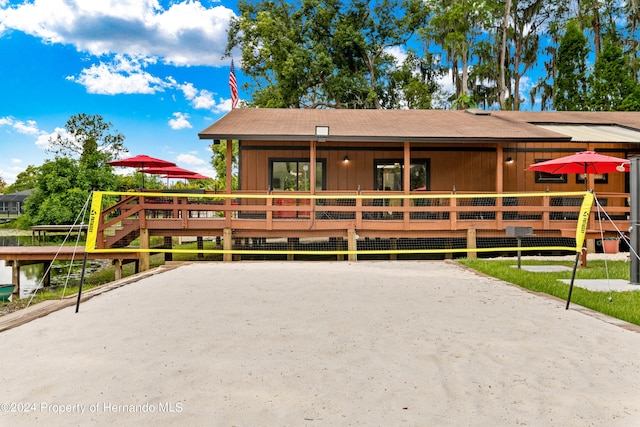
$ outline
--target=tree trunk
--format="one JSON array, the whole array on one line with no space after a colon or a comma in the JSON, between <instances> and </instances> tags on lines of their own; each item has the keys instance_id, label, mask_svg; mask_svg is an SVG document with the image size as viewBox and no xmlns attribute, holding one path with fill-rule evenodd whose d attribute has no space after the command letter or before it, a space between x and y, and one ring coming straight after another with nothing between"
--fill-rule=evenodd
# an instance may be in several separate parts
<instances>
[{"instance_id":1,"label":"tree trunk","mask_svg":"<svg viewBox=\"0 0 640 427\"><path fill-rule=\"evenodd\" d=\"M507 40L508 23L510 15L511 0L506 0L505 7L505 11L503 23L502 28L502 38L500 58L499 65L499 83L498 94L500 109L504 109L505 103L506 90L505 73L505 68Z\"/></svg>"}]
</instances>

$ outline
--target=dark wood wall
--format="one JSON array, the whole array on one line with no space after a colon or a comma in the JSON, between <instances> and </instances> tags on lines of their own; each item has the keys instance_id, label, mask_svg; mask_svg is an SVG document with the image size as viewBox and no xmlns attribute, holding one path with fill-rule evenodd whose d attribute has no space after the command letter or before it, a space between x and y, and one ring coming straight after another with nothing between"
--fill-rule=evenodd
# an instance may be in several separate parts
<instances>
[{"instance_id":1,"label":"dark wood wall","mask_svg":"<svg viewBox=\"0 0 640 427\"><path fill-rule=\"evenodd\" d=\"M497 144L454 143L450 144L411 144L411 160L429 159L431 191L452 191L455 186L456 191L491 192L496 191L497 156ZM609 155L624 158L633 153L627 144L613 143L569 143L503 143L504 159L511 157L515 162L508 164L503 161L503 192L582 191L585 184L576 182L576 175L568 174L566 183L536 182L535 173L524 170L538 159L552 159L584 150L594 150ZM365 191L374 190L374 165L376 160L402 160L404 153L402 143L352 143L326 142L317 144L317 159L324 159L327 168L326 189L330 191L355 191L359 188ZM267 191L270 159L309 159L309 142L242 141L240 147L240 186L243 191ZM607 183L595 183L596 192L626 192L625 181L626 173L609 173ZM345 156L350 157L348 164L343 161Z\"/></svg>"}]
</instances>

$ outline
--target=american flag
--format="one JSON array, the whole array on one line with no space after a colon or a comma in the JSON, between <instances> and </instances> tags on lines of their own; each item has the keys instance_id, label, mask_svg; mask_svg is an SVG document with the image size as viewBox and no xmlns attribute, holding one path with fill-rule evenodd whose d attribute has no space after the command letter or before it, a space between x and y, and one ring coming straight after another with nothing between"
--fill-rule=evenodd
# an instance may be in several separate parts
<instances>
[{"instance_id":1,"label":"american flag","mask_svg":"<svg viewBox=\"0 0 640 427\"><path fill-rule=\"evenodd\" d=\"M238 91L237 82L235 74L234 64L232 59L229 77L229 84L231 93L232 107L232 108L236 108L238 104L239 99L238 98Z\"/></svg>"}]
</instances>

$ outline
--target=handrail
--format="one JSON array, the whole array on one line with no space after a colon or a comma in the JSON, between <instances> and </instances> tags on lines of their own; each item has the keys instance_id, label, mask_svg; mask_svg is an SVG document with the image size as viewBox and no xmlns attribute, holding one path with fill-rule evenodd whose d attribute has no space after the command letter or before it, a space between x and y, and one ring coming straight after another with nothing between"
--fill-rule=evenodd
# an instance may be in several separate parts
<instances>
[{"instance_id":1,"label":"handrail","mask_svg":"<svg viewBox=\"0 0 640 427\"><path fill-rule=\"evenodd\" d=\"M334 229L370 230L371 234L386 232L403 232L454 231L471 229L488 230L503 230L508 225L526 225L538 230L553 230L568 233L574 228L583 192L515 193L486 193L390 192L372 191L350 192L331 192L323 191L316 194L305 192L276 192L258 193L252 192L179 194L157 192L129 193L112 206L103 206L97 232L103 240L105 230L123 226L134 220L139 227L160 230L221 230L226 229L313 232ZM627 193L601 193L597 197L620 223L618 229L628 228ZM591 215L589 229L596 229L595 215ZM614 228L605 224L605 232Z\"/></svg>"}]
</instances>

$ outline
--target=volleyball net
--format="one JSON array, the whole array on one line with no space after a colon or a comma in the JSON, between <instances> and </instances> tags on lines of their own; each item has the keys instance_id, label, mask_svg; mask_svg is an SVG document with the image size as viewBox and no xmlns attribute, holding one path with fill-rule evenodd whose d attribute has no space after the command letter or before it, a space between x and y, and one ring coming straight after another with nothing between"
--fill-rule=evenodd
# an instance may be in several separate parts
<instances>
[{"instance_id":1,"label":"volleyball net","mask_svg":"<svg viewBox=\"0 0 640 427\"><path fill-rule=\"evenodd\" d=\"M490 253L504 255L522 251L544 254L551 253L576 253L582 250L594 197L591 192L580 192L439 194L430 192L416 192L409 194L386 192L332 193L310 194L286 192L261 194L249 193L220 194L201 192L93 192L86 246L86 252L123 252L193 254L251 259L333 256L351 258L413 256Z\"/></svg>"}]
</instances>

